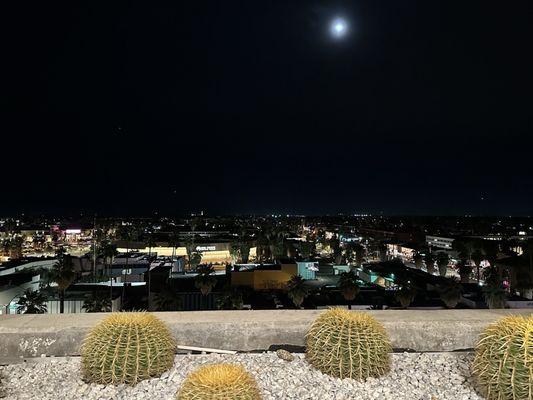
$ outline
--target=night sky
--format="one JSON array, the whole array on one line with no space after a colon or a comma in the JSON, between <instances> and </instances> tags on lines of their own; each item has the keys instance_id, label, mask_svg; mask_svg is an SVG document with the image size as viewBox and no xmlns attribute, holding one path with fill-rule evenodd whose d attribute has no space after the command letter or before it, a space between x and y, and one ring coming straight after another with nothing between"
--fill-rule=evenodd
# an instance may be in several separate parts
<instances>
[{"instance_id":1,"label":"night sky","mask_svg":"<svg viewBox=\"0 0 533 400\"><path fill-rule=\"evenodd\" d=\"M2 11L2 34L1 147L2 176L0 214L27 213L171 214L182 214L203 210L210 214L260 213L327 214L344 213L533 215L532 117L533 73L531 1L429 1L425 0L291 1L173 1L166 5L116 0L98 3L57 5L52 2L24 3ZM329 30L332 19L342 16L350 28L343 38L333 38Z\"/></svg>"}]
</instances>

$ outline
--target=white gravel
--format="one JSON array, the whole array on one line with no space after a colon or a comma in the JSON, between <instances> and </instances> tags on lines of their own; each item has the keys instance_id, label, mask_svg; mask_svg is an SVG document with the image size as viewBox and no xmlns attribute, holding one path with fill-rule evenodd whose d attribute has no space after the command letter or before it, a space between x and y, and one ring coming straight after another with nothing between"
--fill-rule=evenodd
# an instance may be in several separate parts
<instances>
[{"instance_id":1,"label":"white gravel","mask_svg":"<svg viewBox=\"0 0 533 400\"><path fill-rule=\"evenodd\" d=\"M288 362L278 358L276 354L271 352L259 354L217 355L177 355L174 367L160 378L140 382L136 387L87 384L80 379L80 358L43 359L33 362L5 366L0 368L6 398L16 400L36 399L65 400L76 399L99 400L120 400L124 399L169 400L174 398L185 376L200 365L218 362L231 362L243 364L256 378L262 391L264 400L285 399L342 400L346 399L369 400L373 399L416 400L483 400L473 388L472 379L469 371L472 358L471 353L405 353L392 355L392 372L379 379L370 379L363 383L348 379L341 380L327 376L313 369L306 363L303 355L299 353L294 361Z\"/></svg>"}]
</instances>

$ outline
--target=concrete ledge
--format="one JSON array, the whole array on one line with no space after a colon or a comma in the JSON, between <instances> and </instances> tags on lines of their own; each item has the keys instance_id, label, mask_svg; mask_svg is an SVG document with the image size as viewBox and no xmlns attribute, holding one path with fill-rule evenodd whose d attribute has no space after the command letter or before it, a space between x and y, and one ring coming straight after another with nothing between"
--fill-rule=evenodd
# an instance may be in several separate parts
<instances>
[{"instance_id":1,"label":"concrete ledge","mask_svg":"<svg viewBox=\"0 0 533 400\"><path fill-rule=\"evenodd\" d=\"M242 351L263 350L273 345L287 344L299 346L304 346L305 335L311 323L322 310L255 310L251 311L218 311L154 313L168 324L178 344ZM511 314L531 315L531 310L387 310L383 311L366 311L382 322L389 333L395 349L409 349L421 352L455 351L473 348L478 336L484 327L503 316ZM48 356L70 356L79 355L80 344L90 328L104 318L106 314L47 314L43 315L17 315L0 317L0 361L14 358Z\"/></svg>"}]
</instances>

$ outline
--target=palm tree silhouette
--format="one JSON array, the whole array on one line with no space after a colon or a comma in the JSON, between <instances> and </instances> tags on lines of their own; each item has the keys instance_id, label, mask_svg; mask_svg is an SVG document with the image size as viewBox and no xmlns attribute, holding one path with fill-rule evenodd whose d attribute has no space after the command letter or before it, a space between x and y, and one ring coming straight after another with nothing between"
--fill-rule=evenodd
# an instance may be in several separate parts
<instances>
[{"instance_id":1,"label":"palm tree silhouette","mask_svg":"<svg viewBox=\"0 0 533 400\"><path fill-rule=\"evenodd\" d=\"M43 292L39 291L33 291L29 288L24 291L23 295L19 298L18 303L17 311L20 313L29 314L42 314L47 312L47 305L46 307L47 296Z\"/></svg>"},{"instance_id":2,"label":"palm tree silhouette","mask_svg":"<svg viewBox=\"0 0 533 400\"><path fill-rule=\"evenodd\" d=\"M107 296L100 292L95 292L84 300L83 307L88 313L101 312L107 312L111 311L111 300Z\"/></svg>"},{"instance_id":3,"label":"palm tree silhouette","mask_svg":"<svg viewBox=\"0 0 533 400\"><path fill-rule=\"evenodd\" d=\"M292 301L297 308L301 308L301 305L308 294L308 290L305 286L305 280L299 275L293 275L287 283L286 288L287 286L287 292L288 296Z\"/></svg>"},{"instance_id":4,"label":"palm tree silhouette","mask_svg":"<svg viewBox=\"0 0 533 400\"><path fill-rule=\"evenodd\" d=\"M71 257L65 253L64 249L61 247L57 253L57 261L48 273L48 280L57 284L60 302L60 313L64 313L65 290L72 284L78 274L75 272Z\"/></svg>"},{"instance_id":5,"label":"palm tree silhouette","mask_svg":"<svg viewBox=\"0 0 533 400\"><path fill-rule=\"evenodd\" d=\"M418 252L416 252L413 257L413 261L417 269L421 269L424 259L420 253Z\"/></svg>"},{"instance_id":6,"label":"palm tree silhouette","mask_svg":"<svg viewBox=\"0 0 533 400\"><path fill-rule=\"evenodd\" d=\"M461 281L461 283L469 283L469 279L473 269L472 267L467 260L461 259L458 264L457 267L457 271L460 277Z\"/></svg>"},{"instance_id":7,"label":"palm tree silhouette","mask_svg":"<svg viewBox=\"0 0 533 400\"><path fill-rule=\"evenodd\" d=\"M357 280L357 275L353 271L344 272L340 275L339 280L337 285L339 288L345 300L348 301L348 308L352 310L352 301L356 298L359 293L359 286Z\"/></svg>"},{"instance_id":8,"label":"palm tree silhouette","mask_svg":"<svg viewBox=\"0 0 533 400\"><path fill-rule=\"evenodd\" d=\"M434 273L434 268L435 258L432 254L428 252L425 256L424 258L426 265L427 273L432 274Z\"/></svg>"},{"instance_id":9,"label":"palm tree silhouette","mask_svg":"<svg viewBox=\"0 0 533 400\"><path fill-rule=\"evenodd\" d=\"M203 265L198 267L198 274L195 278L195 287L199 289L203 297L201 298L206 298L212 290L215 285L216 285L217 281L213 274L215 269L210 265Z\"/></svg>"},{"instance_id":10,"label":"palm tree silhouette","mask_svg":"<svg viewBox=\"0 0 533 400\"><path fill-rule=\"evenodd\" d=\"M437 264L440 276L445 277L447 272L447 268L449 263L449 255L443 252L439 252L436 259Z\"/></svg>"},{"instance_id":11,"label":"palm tree silhouette","mask_svg":"<svg viewBox=\"0 0 533 400\"><path fill-rule=\"evenodd\" d=\"M478 249L477 249L471 254L471 258L475 265L477 270L476 274L478 285L481 279L480 268L482 260L483 262L484 257L482 252Z\"/></svg>"}]
</instances>

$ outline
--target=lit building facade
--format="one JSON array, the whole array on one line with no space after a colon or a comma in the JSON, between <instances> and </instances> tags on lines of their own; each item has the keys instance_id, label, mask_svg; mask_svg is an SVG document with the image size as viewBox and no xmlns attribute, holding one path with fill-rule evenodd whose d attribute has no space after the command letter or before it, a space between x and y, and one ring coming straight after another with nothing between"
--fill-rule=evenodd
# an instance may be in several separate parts
<instances>
[{"instance_id":1,"label":"lit building facade","mask_svg":"<svg viewBox=\"0 0 533 400\"><path fill-rule=\"evenodd\" d=\"M232 263L232 258L230 252L230 243L225 242L223 243L202 243L196 245L196 251L201 252L201 264L219 264L223 265ZM159 246L155 246L150 248L146 247L142 248L135 248L136 252L157 254L157 256L169 257L173 256L178 257L187 257L187 251L186 247ZM256 247L251 247L249 256L251 260L256 258ZM122 246L117 249L119 253L124 253L128 250Z\"/></svg>"},{"instance_id":2,"label":"lit building facade","mask_svg":"<svg viewBox=\"0 0 533 400\"><path fill-rule=\"evenodd\" d=\"M387 254L389 258L398 258L405 262L413 262L413 260L416 250L413 248L403 244L387 244Z\"/></svg>"},{"instance_id":3,"label":"lit building facade","mask_svg":"<svg viewBox=\"0 0 533 400\"><path fill-rule=\"evenodd\" d=\"M285 289L287 283L293 276L298 275L305 279L315 279L318 268L317 263L313 262L300 262L294 263L275 265L270 265L247 270L235 271L231 272L231 286L247 286L257 290Z\"/></svg>"},{"instance_id":4,"label":"lit building facade","mask_svg":"<svg viewBox=\"0 0 533 400\"><path fill-rule=\"evenodd\" d=\"M434 236L426 236L426 244L430 247L442 249L447 250L451 250L454 240L453 238Z\"/></svg>"}]
</instances>

